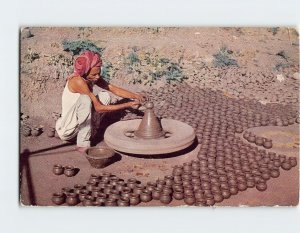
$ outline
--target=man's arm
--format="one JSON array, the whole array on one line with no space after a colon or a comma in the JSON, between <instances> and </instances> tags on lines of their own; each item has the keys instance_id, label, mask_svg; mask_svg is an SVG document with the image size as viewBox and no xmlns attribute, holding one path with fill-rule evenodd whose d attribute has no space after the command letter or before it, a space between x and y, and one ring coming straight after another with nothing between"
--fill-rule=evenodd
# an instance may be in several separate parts
<instances>
[{"instance_id":1,"label":"man's arm","mask_svg":"<svg viewBox=\"0 0 300 233\"><path fill-rule=\"evenodd\" d=\"M97 81L96 85L113 93L118 96L125 98L136 99L140 101L144 101L145 100L145 96L141 94L134 93L121 88L111 84L107 82L102 78L101 78Z\"/></svg>"},{"instance_id":2,"label":"man's arm","mask_svg":"<svg viewBox=\"0 0 300 233\"><path fill-rule=\"evenodd\" d=\"M136 101L133 101L121 104L111 105L103 105L90 90L86 82L80 77L73 77L69 82L69 88L71 92L87 95L89 96L93 104L96 111L99 112L109 112L123 109L131 107L137 107L140 103Z\"/></svg>"}]
</instances>

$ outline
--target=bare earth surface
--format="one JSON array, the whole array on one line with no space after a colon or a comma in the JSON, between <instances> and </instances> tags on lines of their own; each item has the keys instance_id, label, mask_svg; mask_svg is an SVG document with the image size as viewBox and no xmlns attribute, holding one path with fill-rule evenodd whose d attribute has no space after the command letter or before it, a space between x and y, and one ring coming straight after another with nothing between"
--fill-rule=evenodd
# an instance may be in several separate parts
<instances>
[{"instance_id":1,"label":"bare earth surface","mask_svg":"<svg viewBox=\"0 0 300 233\"><path fill-rule=\"evenodd\" d=\"M135 91L148 91L165 85L165 80L158 80L151 86L143 83L147 78L140 83L133 84L131 80L136 79L137 69L144 75L151 69L159 69L153 63L142 65L133 72L128 72L125 60L132 51L136 51L141 61L150 54L150 59L167 58L181 66L183 73L187 78L184 82L193 87L208 88L222 91L225 97L240 99L246 98L253 99L263 104L268 103L287 104L299 112L299 39L296 30L281 27L275 33L274 29L261 28L85 28L29 28L34 37L26 37L25 30L21 33L20 96L21 104L20 109L22 113L29 116L25 123L32 127L41 126L44 132L38 137L20 135L20 198L22 205L52 206L51 195L65 187L72 187L76 184L86 184L91 174L107 171L125 180L134 177L144 183L156 180L172 173L172 168L177 165L196 160L201 144L196 144L185 150L166 158L143 158L122 154L118 154L118 160L102 170L91 167L85 156L75 150L75 145L66 143L55 137L50 138L46 135L50 127L54 127L55 122L54 113L61 113L61 96L66 78L72 71L72 66L67 66L61 63L62 58L55 63L51 63L49 58L61 54L72 61L71 53L62 50L62 41L67 40L87 39L92 41L98 46L103 48L103 62L112 62L111 82ZM270 151L289 156L297 157L298 164L289 171L280 170L280 176L267 181L268 190L261 192L254 188L249 188L214 206L237 206L241 205L252 206L293 206L298 204L299 198L299 125L295 122L287 126L266 126L256 127L246 130L273 140L273 147ZM218 68L213 65L214 56L224 45L231 51L231 55L238 63L238 67L229 66L224 68ZM57 176L52 173L53 164L72 165L80 169L74 177ZM39 58L32 61L27 60L26 55L33 51L39 54ZM142 203L137 206L162 206L160 202L154 200L148 203ZM185 206L185 202L173 200L168 206ZM99 140L94 143L99 145L104 143ZM235 134L245 142L241 134Z\"/></svg>"}]
</instances>

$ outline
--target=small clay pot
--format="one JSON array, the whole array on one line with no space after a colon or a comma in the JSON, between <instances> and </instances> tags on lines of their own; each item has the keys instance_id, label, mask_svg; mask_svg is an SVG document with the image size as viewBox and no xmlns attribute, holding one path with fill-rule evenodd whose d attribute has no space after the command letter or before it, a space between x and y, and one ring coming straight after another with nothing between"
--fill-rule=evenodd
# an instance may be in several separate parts
<instances>
[{"instance_id":1,"label":"small clay pot","mask_svg":"<svg viewBox=\"0 0 300 233\"><path fill-rule=\"evenodd\" d=\"M65 203L66 198L65 194L61 192L56 192L58 193L53 193L52 198L53 199L51 199L53 203L57 205L61 205Z\"/></svg>"},{"instance_id":2,"label":"small clay pot","mask_svg":"<svg viewBox=\"0 0 300 233\"><path fill-rule=\"evenodd\" d=\"M270 178L271 177L269 172L262 172L262 173L261 177L265 180L269 180Z\"/></svg>"},{"instance_id":3,"label":"small clay pot","mask_svg":"<svg viewBox=\"0 0 300 233\"><path fill-rule=\"evenodd\" d=\"M64 172L64 167L61 165L57 164L53 166L53 173L56 175L62 175Z\"/></svg>"},{"instance_id":4,"label":"small clay pot","mask_svg":"<svg viewBox=\"0 0 300 233\"><path fill-rule=\"evenodd\" d=\"M64 174L68 177L76 176L75 175L75 168L72 166L66 166L64 170Z\"/></svg>"},{"instance_id":5,"label":"small clay pot","mask_svg":"<svg viewBox=\"0 0 300 233\"><path fill-rule=\"evenodd\" d=\"M256 189L259 191L265 191L267 188L267 184L265 182L261 182L257 184L256 185Z\"/></svg>"},{"instance_id":6,"label":"small clay pot","mask_svg":"<svg viewBox=\"0 0 300 233\"><path fill-rule=\"evenodd\" d=\"M113 198L110 198L110 197L106 199L104 203L105 206L108 206L113 207L117 206L117 200Z\"/></svg>"},{"instance_id":7,"label":"small clay pot","mask_svg":"<svg viewBox=\"0 0 300 233\"><path fill-rule=\"evenodd\" d=\"M276 178L280 176L280 171L275 169L274 169L270 171L270 175L272 178Z\"/></svg>"},{"instance_id":8,"label":"small clay pot","mask_svg":"<svg viewBox=\"0 0 300 233\"><path fill-rule=\"evenodd\" d=\"M160 202L167 205L168 204L172 201L172 196L170 194L166 193L162 193L159 200L160 200Z\"/></svg>"},{"instance_id":9,"label":"small clay pot","mask_svg":"<svg viewBox=\"0 0 300 233\"><path fill-rule=\"evenodd\" d=\"M214 197L207 197L206 200L206 204L209 206L213 206L215 204L215 200Z\"/></svg>"},{"instance_id":10,"label":"small clay pot","mask_svg":"<svg viewBox=\"0 0 300 233\"><path fill-rule=\"evenodd\" d=\"M290 163L292 167L298 166L297 165L297 159L294 157L290 157L289 160Z\"/></svg>"},{"instance_id":11,"label":"small clay pot","mask_svg":"<svg viewBox=\"0 0 300 233\"><path fill-rule=\"evenodd\" d=\"M141 194L141 193L145 188L145 186L141 184L136 184L134 190L133 188L133 193L137 194Z\"/></svg>"},{"instance_id":12,"label":"small clay pot","mask_svg":"<svg viewBox=\"0 0 300 233\"><path fill-rule=\"evenodd\" d=\"M273 146L272 141L270 140L265 140L263 144L263 147L267 149L271 149Z\"/></svg>"},{"instance_id":13,"label":"small clay pot","mask_svg":"<svg viewBox=\"0 0 300 233\"><path fill-rule=\"evenodd\" d=\"M177 200L181 200L185 197L184 196L183 190L177 190L179 189L175 190L174 190L173 194L173 198Z\"/></svg>"},{"instance_id":14,"label":"small clay pot","mask_svg":"<svg viewBox=\"0 0 300 233\"><path fill-rule=\"evenodd\" d=\"M129 198L129 202L131 206L135 206L139 204L141 201L140 200L140 196L137 194L131 194Z\"/></svg>"},{"instance_id":15,"label":"small clay pot","mask_svg":"<svg viewBox=\"0 0 300 233\"><path fill-rule=\"evenodd\" d=\"M255 143L256 139L257 138L253 135L250 135L248 138L248 142L253 143Z\"/></svg>"},{"instance_id":16,"label":"small clay pot","mask_svg":"<svg viewBox=\"0 0 300 233\"><path fill-rule=\"evenodd\" d=\"M125 182L123 181L118 181L115 186L115 190L122 191L125 186Z\"/></svg>"},{"instance_id":17,"label":"small clay pot","mask_svg":"<svg viewBox=\"0 0 300 233\"><path fill-rule=\"evenodd\" d=\"M79 194L80 194L80 191L84 189L84 186L79 184L75 184L74 187L74 193Z\"/></svg>"},{"instance_id":18,"label":"small clay pot","mask_svg":"<svg viewBox=\"0 0 300 233\"><path fill-rule=\"evenodd\" d=\"M281 165L282 169L286 170L290 170L292 167L290 163L288 162L283 162Z\"/></svg>"},{"instance_id":19,"label":"small clay pot","mask_svg":"<svg viewBox=\"0 0 300 233\"><path fill-rule=\"evenodd\" d=\"M137 182L138 181L134 178L131 178L127 180L127 187L131 188L132 189L136 186Z\"/></svg>"},{"instance_id":20,"label":"small clay pot","mask_svg":"<svg viewBox=\"0 0 300 233\"><path fill-rule=\"evenodd\" d=\"M229 186L229 191L231 194L232 195L236 195L238 192L239 191L237 187L235 186L231 186L230 188Z\"/></svg>"},{"instance_id":21,"label":"small clay pot","mask_svg":"<svg viewBox=\"0 0 300 233\"><path fill-rule=\"evenodd\" d=\"M150 202L152 200L152 196L150 191L146 190L144 190L140 195L140 200L143 202Z\"/></svg>"},{"instance_id":22,"label":"small clay pot","mask_svg":"<svg viewBox=\"0 0 300 233\"><path fill-rule=\"evenodd\" d=\"M117 205L119 206L126 207L124 206L129 206L130 204L130 199L125 197L119 197L121 198L117 201Z\"/></svg>"},{"instance_id":23,"label":"small clay pot","mask_svg":"<svg viewBox=\"0 0 300 233\"><path fill-rule=\"evenodd\" d=\"M214 199L216 203L219 203L223 201L224 200L224 196L223 198L222 194L214 194Z\"/></svg>"},{"instance_id":24,"label":"small clay pot","mask_svg":"<svg viewBox=\"0 0 300 233\"><path fill-rule=\"evenodd\" d=\"M228 190L222 190L222 195L224 199L228 199L231 195L230 191Z\"/></svg>"},{"instance_id":25,"label":"small clay pot","mask_svg":"<svg viewBox=\"0 0 300 233\"><path fill-rule=\"evenodd\" d=\"M69 193L74 193L74 190L68 187L65 187L61 189L62 193L64 193L66 195Z\"/></svg>"},{"instance_id":26,"label":"small clay pot","mask_svg":"<svg viewBox=\"0 0 300 233\"><path fill-rule=\"evenodd\" d=\"M78 195L74 193L68 193L66 199L66 203L70 206L74 206L78 204L79 202Z\"/></svg>"},{"instance_id":27,"label":"small clay pot","mask_svg":"<svg viewBox=\"0 0 300 233\"><path fill-rule=\"evenodd\" d=\"M194 204L196 200L194 196L195 195L186 195L184 198L184 200L185 204L190 205L194 205Z\"/></svg>"},{"instance_id":28,"label":"small clay pot","mask_svg":"<svg viewBox=\"0 0 300 233\"><path fill-rule=\"evenodd\" d=\"M245 191L248 187L246 183L238 183L237 188L238 186L239 191Z\"/></svg>"},{"instance_id":29,"label":"small clay pot","mask_svg":"<svg viewBox=\"0 0 300 233\"><path fill-rule=\"evenodd\" d=\"M262 137L256 137L255 142L256 145L258 146L262 146L264 143L264 141Z\"/></svg>"},{"instance_id":30,"label":"small clay pot","mask_svg":"<svg viewBox=\"0 0 300 233\"><path fill-rule=\"evenodd\" d=\"M41 129L39 128L34 128L33 130L32 128L31 134L34 136L39 136L41 133Z\"/></svg>"},{"instance_id":31,"label":"small clay pot","mask_svg":"<svg viewBox=\"0 0 300 233\"><path fill-rule=\"evenodd\" d=\"M80 190L80 193L78 195L79 201L82 202L84 201L85 197L89 195L90 192L87 190Z\"/></svg>"},{"instance_id":32,"label":"small clay pot","mask_svg":"<svg viewBox=\"0 0 300 233\"><path fill-rule=\"evenodd\" d=\"M152 198L155 200L159 200L162 192L162 189L157 187L155 187L152 192Z\"/></svg>"},{"instance_id":33,"label":"small clay pot","mask_svg":"<svg viewBox=\"0 0 300 233\"><path fill-rule=\"evenodd\" d=\"M87 195L82 202L82 205L85 206L94 206L95 197L91 196L92 195Z\"/></svg>"}]
</instances>

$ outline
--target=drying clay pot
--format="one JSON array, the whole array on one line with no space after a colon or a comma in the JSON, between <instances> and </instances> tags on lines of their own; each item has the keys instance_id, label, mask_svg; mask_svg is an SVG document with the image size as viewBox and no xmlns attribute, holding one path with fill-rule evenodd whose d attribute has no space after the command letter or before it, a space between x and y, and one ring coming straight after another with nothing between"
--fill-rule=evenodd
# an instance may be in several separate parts
<instances>
[{"instance_id":1,"label":"drying clay pot","mask_svg":"<svg viewBox=\"0 0 300 233\"><path fill-rule=\"evenodd\" d=\"M280 176L280 174L279 170L274 170L276 169L272 170L271 169L270 175L272 178L276 178Z\"/></svg>"},{"instance_id":2,"label":"drying clay pot","mask_svg":"<svg viewBox=\"0 0 300 233\"><path fill-rule=\"evenodd\" d=\"M160 198L160 202L167 205L168 204L172 201L172 196L171 195L166 193L162 193L161 197Z\"/></svg>"},{"instance_id":3,"label":"drying clay pot","mask_svg":"<svg viewBox=\"0 0 300 233\"><path fill-rule=\"evenodd\" d=\"M56 175L62 175L64 172L64 167L61 165L57 164L53 166L53 173Z\"/></svg>"},{"instance_id":4,"label":"drying clay pot","mask_svg":"<svg viewBox=\"0 0 300 233\"><path fill-rule=\"evenodd\" d=\"M139 204L140 202L140 196L136 194L131 194L129 199L131 207L132 206L134 206Z\"/></svg>"},{"instance_id":5,"label":"drying clay pot","mask_svg":"<svg viewBox=\"0 0 300 233\"><path fill-rule=\"evenodd\" d=\"M38 136L42 133L41 132L40 128L34 128L31 132L32 135L34 136Z\"/></svg>"},{"instance_id":6,"label":"drying clay pot","mask_svg":"<svg viewBox=\"0 0 300 233\"><path fill-rule=\"evenodd\" d=\"M286 170L290 170L292 166L291 165L289 162L283 162L281 165L282 169Z\"/></svg>"},{"instance_id":7,"label":"drying clay pot","mask_svg":"<svg viewBox=\"0 0 300 233\"><path fill-rule=\"evenodd\" d=\"M122 206L123 207L131 205L130 204L130 199L125 197L121 197L117 202L118 206Z\"/></svg>"},{"instance_id":8,"label":"drying clay pot","mask_svg":"<svg viewBox=\"0 0 300 233\"><path fill-rule=\"evenodd\" d=\"M79 201L78 196L77 194L73 193L68 193L67 195L66 202L69 206L73 206L77 205Z\"/></svg>"},{"instance_id":9,"label":"drying clay pot","mask_svg":"<svg viewBox=\"0 0 300 233\"><path fill-rule=\"evenodd\" d=\"M140 195L140 200L143 202L148 202L152 200L151 192L147 190L144 190Z\"/></svg>"},{"instance_id":10,"label":"drying clay pot","mask_svg":"<svg viewBox=\"0 0 300 233\"><path fill-rule=\"evenodd\" d=\"M193 205L195 203L195 199L194 195L186 195L184 198L184 202L188 205Z\"/></svg>"},{"instance_id":11,"label":"drying clay pot","mask_svg":"<svg viewBox=\"0 0 300 233\"><path fill-rule=\"evenodd\" d=\"M66 202L65 201L66 198L64 193L57 192L59 193L54 193L52 196L52 202L57 205L61 205Z\"/></svg>"},{"instance_id":12,"label":"drying clay pot","mask_svg":"<svg viewBox=\"0 0 300 233\"><path fill-rule=\"evenodd\" d=\"M108 206L112 207L117 206L117 202L116 199L112 198L108 198L106 199L104 204L106 205L104 206Z\"/></svg>"},{"instance_id":13,"label":"drying clay pot","mask_svg":"<svg viewBox=\"0 0 300 233\"><path fill-rule=\"evenodd\" d=\"M162 192L162 189L157 187L155 187L152 192L152 198L155 200L159 200Z\"/></svg>"},{"instance_id":14,"label":"drying clay pot","mask_svg":"<svg viewBox=\"0 0 300 233\"><path fill-rule=\"evenodd\" d=\"M184 194L182 190L174 190L173 194L173 198L177 200L182 200L184 198Z\"/></svg>"},{"instance_id":15,"label":"drying clay pot","mask_svg":"<svg viewBox=\"0 0 300 233\"><path fill-rule=\"evenodd\" d=\"M265 191L267 188L267 184L262 182L257 184L256 185L256 189L259 191Z\"/></svg>"},{"instance_id":16,"label":"drying clay pot","mask_svg":"<svg viewBox=\"0 0 300 233\"><path fill-rule=\"evenodd\" d=\"M64 174L68 177L71 177L75 175L75 168L72 166L66 166L64 170Z\"/></svg>"},{"instance_id":17,"label":"drying clay pot","mask_svg":"<svg viewBox=\"0 0 300 233\"><path fill-rule=\"evenodd\" d=\"M272 141L270 140L265 140L263 144L263 147L267 149L271 149L273 146Z\"/></svg>"}]
</instances>

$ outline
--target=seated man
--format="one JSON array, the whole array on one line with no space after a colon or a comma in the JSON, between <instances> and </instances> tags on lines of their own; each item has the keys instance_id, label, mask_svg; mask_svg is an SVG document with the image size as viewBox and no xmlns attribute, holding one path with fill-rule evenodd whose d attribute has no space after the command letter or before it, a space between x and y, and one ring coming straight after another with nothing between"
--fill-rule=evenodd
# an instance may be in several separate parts
<instances>
[{"instance_id":1,"label":"seated man","mask_svg":"<svg viewBox=\"0 0 300 233\"><path fill-rule=\"evenodd\" d=\"M78 151L83 152L90 146L91 128L91 114L92 104L96 112L103 113L110 112L132 107L136 109L144 98L142 94L133 93L108 83L103 79L100 76L102 61L99 54L91 51L85 51L74 61L74 72L68 79L62 95L62 112L61 116L56 123L56 130L60 139L68 141L74 139L77 135L77 147ZM110 105L110 97L108 93L103 91L98 94L98 99L93 93L93 85L96 85L115 94L120 97L134 99L134 101L114 105Z\"/></svg>"}]
</instances>

